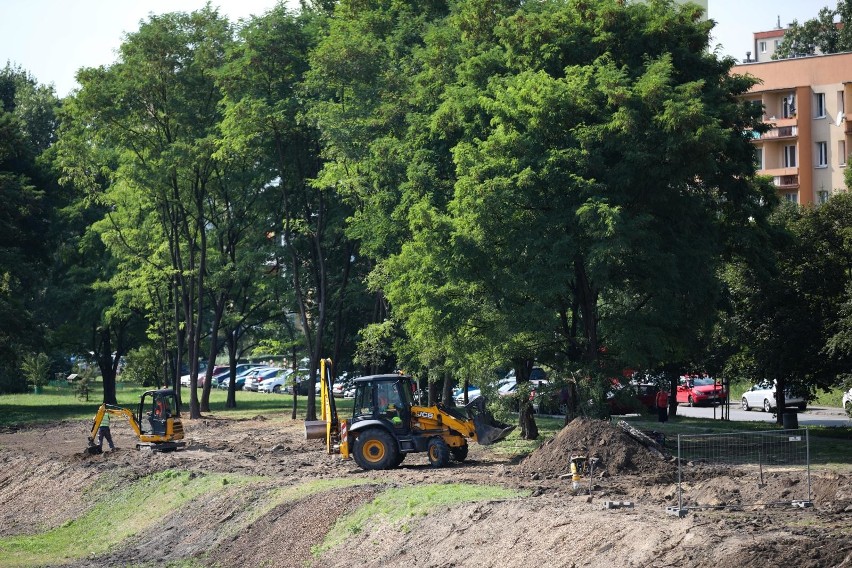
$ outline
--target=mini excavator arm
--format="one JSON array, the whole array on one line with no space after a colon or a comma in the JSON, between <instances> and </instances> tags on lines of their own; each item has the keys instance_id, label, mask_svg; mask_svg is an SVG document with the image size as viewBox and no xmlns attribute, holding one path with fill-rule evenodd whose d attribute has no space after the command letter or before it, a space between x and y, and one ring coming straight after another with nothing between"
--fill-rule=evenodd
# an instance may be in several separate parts
<instances>
[{"instance_id":1,"label":"mini excavator arm","mask_svg":"<svg viewBox=\"0 0 852 568\"><path fill-rule=\"evenodd\" d=\"M90 448L95 446L95 439L104 417L107 413L111 415L124 416L128 421L135 434L141 438L142 436L142 431L135 417L131 411L125 408L104 403L99 408L94 418L91 431L88 439Z\"/></svg>"},{"instance_id":2,"label":"mini excavator arm","mask_svg":"<svg viewBox=\"0 0 852 568\"><path fill-rule=\"evenodd\" d=\"M159 451L168 451L182 447L185 443L177 441L184 438L183 426L179 417L171 413L171 408L176 408L173 391L169 389L146 391L141 397L137 414L126 408L105 403L100 406L94 418L88 438L88 447L86 451L91 454L99 453L100 449L95 440L106 414L124 417L130 425L139 442L137 448L147 447ZM151 431L147 431L141 427L146 401L149 396L154 404L147 416L151 424Z\"/></svg>"}]
</instances>

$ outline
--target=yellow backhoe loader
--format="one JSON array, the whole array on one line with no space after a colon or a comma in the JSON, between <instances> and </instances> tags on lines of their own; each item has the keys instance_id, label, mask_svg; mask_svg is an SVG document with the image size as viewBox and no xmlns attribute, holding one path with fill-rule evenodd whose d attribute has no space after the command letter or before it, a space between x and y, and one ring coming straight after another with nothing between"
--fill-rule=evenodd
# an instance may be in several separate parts
<instances>
[{"instance_id":1,"label":"yellow backhoe loader","mask_svg":"<svg viewBox=\"0 0 852 568\"><path fill-rule=\"evenodd\" d=\"M404 375L380 375L361 377L354 380L355 392L353 416L348 420L339 420L332 392L331 361L322 360L321 365L321 421L306 421L306 439L325 439L329 454L340 453L344 459L352 457L360 467L366 470L390 469L399 466L408 453L427 452L432 467L445 467L451 459L461 462L468 456L468 439L487 446L504 439L515 427L498 422L486 411L484 397L479 397L462 409L447 407L443 405L421 406L415 403L412 378Z\"/></svg>"},{"instance_id":2,"label":"yellow backhoe loader","mask_svg":"<svg viewBox=\"0 0 852 568\"><path fill-rule=\"evenodd\" d=\"M184 432L181 420L176 414L177 405L174 391L170 388L143 392L136 415L130 409L108 404L102 404L99 408L93 422L88 441L88 446L86 450L89 454L99 454L103 450L95 441L104 416L106 414L125 417L139 440L136 445L136 449L148 449L161 452L172 451L184 446ZM148 429L142 427L147 421Z\"/></svg>"}]
</instances>

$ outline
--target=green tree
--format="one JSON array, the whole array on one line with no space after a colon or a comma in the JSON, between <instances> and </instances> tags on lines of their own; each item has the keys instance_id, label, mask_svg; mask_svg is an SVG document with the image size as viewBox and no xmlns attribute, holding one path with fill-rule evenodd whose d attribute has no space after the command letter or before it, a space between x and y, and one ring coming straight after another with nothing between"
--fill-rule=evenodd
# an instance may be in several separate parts
<instances>
[{"instance_id":1,"label":"green tree","mask_svg":"<svg viewBox=\"0 0 852 568\"><path fill-rule=\"evenodd\" d=\"M46 353L30 353L25 355L21 364L21 368L28 384L32 385L37 393L48 381L48 374L50 365L50 361Z\"/></svg>"},{"instance_id":2,"label":"green tree","mask_svg":"<svg viewBox=\"0 0 852 568\"><path fill-rule=\"evenodd\" d=\"M844 306L848 299L850 249L844 239L850 219L850 199L843 193L819 208L801 208L787 204L773 215L772 261L766 265L739 263L730 265L727 279L734 305L732 320L737 330L734 337L739 348L732 354L728 367L731 372L758 382L763 380L776 381L778 393L790 390L806 396L839 384L850 360L850 351L846 343ZM780 425L785 403L779 396L777 420Z\"/></svg>"},{"instance_id":3,"label":"green tree","mask_svg":"<svg viewBox=\"0 0 852 568\"><path fill-rule=\"evenodd\" d=\"M852 50L852 31L849 27L852 22L852 0L838 0L836 9L823 7L815 18L807 20L800 24L795 19L788 27L780 44L773 55L772 59L784 59L794 57L810 56L818 54L829 54L848 51Z\"/></svg>"},{"instance_id":4,"label":"green tree","mask_svg":"<svg viewBox=\"0 0 852 568\"><path fill-rule=\"evenodd\" d=\"M729 75L733 60L718 60L706 50L710 26L693 6L677 7L665 2L622 6L615 2L552 2L526 4L515 12L511 4L463 3L445 22L452 31L431 36L451 59L457 74L436 98L442 102L428 120L433 138L443 142L453 161L449 173L440 158L428 161L453 191L440 192L433 182L420 200L407 193L404 200L412 238L389 263L387 291L395 312L410 333L415 325L425 335L471 351L499 344L522 378L536 357L566 371L579 364L596 375L607 362L611 372L624 367L651 368L686 360L697 353L713 321L719 285L715 270L722 255L766 216L759 188L753 184L753 150L744 131L758 125L756 113L735 100L750 87L749 80Z\"/></svg>"},{"instance_id":5,"label":"green tree","mask_svg":"<svg viewBox=\"0 0 852 568\"><path fill-rule=\"evenodd\" d=\"M0 195L3 205L0 209L0 392L24 390L25 383L17 372L21 352L46 349L46 330L42 323L45 288L43 284L50 267L50 255L56 236L54 219L55 209L62 205L63 197L43 156L50 148L54 135L58 102L51 88L40 86L29 73L8 64L0 72Z\"/></svg>"},{"instance_id":6,"label":"green tree","mask_svg":"<svg viewBox=\"0 0 852 568\"><path fill-rule=\"evenodd\" d=\"M294 301L280 312L280 340L291 343L285 313L296 313L310 360L310 381L315 382L319 359L330 355L337 356L361 305L353 291L357 291L359 256L356 244L343 233L344 223L350 212L330 186L316 179L323 164L319 131L303 116L305 95L301 87L309 68L308 54L319 39L325 20L323 13L305 9L298 14L289 13L283 4L241 29L242 41L219 78L227 95L222 151L243 156L253 164L264 183L264 190L271 199L266 229L275 244L273 271L287 281ZM315 391L310 387L307 419L314 419Z\"/></svg>"},{"instance_id":7,"label":"green tree","mask_svg":"<svg viewBox=\"0 0 852 568\"><path fill-rule=\"evenodd\" d=\"M151 266L167 275L169 304L161 306L171 312L176 359L173 380L175 387L185 348L191 369L190 418L201 416L196 387L199 359L205 326L209 244L208 226L212 219L210 194L214 185L233 183L213 154L221 116L220 94L213 78L233 40L230 25L211 7L189 14L177 13L150 17L137 32L129 34L120 48L118 61L110 66L79 71L78 78L82 86L69 105L69 125L64 130L64 166L67 177L80 188L93 193L113 210L108 222L129 222L115 225L111 236L105 237L124 270L138 275L140 267ZM156 236L163 237L146 243L142 227L157 227ZM145 286L162 297L158 284ZM135 239L126 238L127 231L134 233Z\"/></svg>"}]
</instances>

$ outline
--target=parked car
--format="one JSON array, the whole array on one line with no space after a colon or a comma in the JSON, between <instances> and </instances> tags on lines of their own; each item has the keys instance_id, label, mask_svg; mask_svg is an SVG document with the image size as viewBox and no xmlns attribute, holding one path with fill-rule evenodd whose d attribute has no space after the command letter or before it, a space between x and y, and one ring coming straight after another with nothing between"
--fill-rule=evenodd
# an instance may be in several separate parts
<instances>
[{"instance_id":1,"label":"parked car","mask_svg":"<svg viewBox=\"0 0 852 568\"><path fill-rule=\"evenodd\" d=\"M612 379L612 387L607 393L607 405L611 414L619 415L636 413L646 410L653 411L656 407L656 395L659 389L655 384L632 381L628 383L623 383L617 379Z\"/></svg>"},{"instance_id":2,"label":"parked car","mask_svg":"<svg viewBox=\"0 0 852 568\"><path fill-rule=\"evenodd\" d=\"M273 393L280 393L284 390L287 379L293 371L288 369L264 380L258 385L257 390L258 392Z\"/></svg>"},{"instance_id":3,"label":"parked car","mask_svg":"<svg viewBox=\"0 0 852 568\"><path fill-rule=\"evenodd\" d=\"M354 384L352 380L345 376L342 376L332 387L332 396L336 398L344 398L345 391L352 389Z\"/></svg>"},{"instance_id":4,"label":"parked car","mask_svg":"<svg viewBox=\"0 0 852 568\"><path fill-rule=\"evenodd\" d=\"M690 406L694 405L724 403L727 398L727 393L722 385L712 377L705 375L685 375L680 377L676 392L676 399L678 404L686 404Z\"/></svg>"},{"instance_id":5,"label":"parked car","mask_svg":"<svg viewBox=\"0 0 852 568\"><path fill-rule=\"evenodd\" d=\"M211 388L218 388L221 382L226 381L229 377L230 372L228 367L225 367L223 371L220 371L214 374L211 378ZM206 376L207 375L199 376L199 387L203 387Z\"/></svg>"},{"instance_id":6,"label":"parked car","mask_svg":"<svg viewBox=\"0 0 852 568\"><path fill-rule=\"evenodd\" d=\"M275 377L285 372L285 369L275 368L263 368L261 369L255 369L246 376L243 386L243 390L252 391L257 392L260 384L265 380Z\"/></svg>"},{"instance_id":7,"label":"parked car","mask_svg":"<svg viewBox=\"0 0 852 568\"><path fill-rule=\"evenodd\" d=\"M465 389L460 387L453 390L453 398L456 404L456 405L460 406L464 405L464 395ZM468 402L472 401L476 398L480 396L480 388L476 386L472 385L467 385L466 389L468 394Z\"/></svg>"},{"instance_id":8,"label":"parked car","mask_svg":"<svg viewBox=\"0 0 852 568\"><path fill-rule=\"evenodd\" d=\"M517 383L514 378L508 379L504 378L498 386L497 393L499 397L513 396L517 390Z\"/></svg>"},{"instance_id":9,"label":"parked car","mask_svg":"<svg viewBox=\"0 0 852 568\"><path fill-rule=\"evenodd\" d=\"M235 377L235 389L240 390L243 388L245 381L248 375L252 374L255 370L265 368L267 367L259 367L251 366L253 367L244 368L241 372L238 368L237 374ZM219 384L218 388L223 389L229 389L229 378L227 378Z\"/></svg>"},{"instance_id":10,"label":"parked car","mask_svg":"<svg viewBox=\"0 0 852 568\"><path fill-rule=\"evenodd\" d=\"M215 366L213 369L213 374L211 384L211 388L217 387L223 376L227 376L229 370L229 366ZM198 388L203 388L206 377L206 372L200 372L199 373L197 384Z\"/></svg>"},{"instance_id":11,"label":"parked car","mask_svg":"<svg viewBox=\"0 0 852 568\"><path fill-rule=\"evenodd\" d=\"M754 385L747 391L743 395L741 402L743 410L747 411L753 408L759 408L766 412L774 410L776 406L776 386L774 381L767 381ZM785 394L785 407L796 407L803 412L806 408L807 402L803 397L794 395L789 390Z\"/></svg>"},{"instance_id":12,"label":"parked car","mask_svg":"<svg viewBox=\"0 0 852 568\"><path fill-rule=\"evenodd\" d=\"M307 396L309 391L309 385L310 371L306 368L299 368L288 377L286 391L292 394L298 392L298 395ZM319 380L316 386L318 386Z\"/></svg>"},{"instance_id":13,"label":"parked car","mask_svg":"<svg viewBox=\"0 0 852 568\"><path fill-rule=\"evenodd\" d=\"M842 407L848 415L852 418L852 387L842 396Z\"/></svg>"}]
</instances>

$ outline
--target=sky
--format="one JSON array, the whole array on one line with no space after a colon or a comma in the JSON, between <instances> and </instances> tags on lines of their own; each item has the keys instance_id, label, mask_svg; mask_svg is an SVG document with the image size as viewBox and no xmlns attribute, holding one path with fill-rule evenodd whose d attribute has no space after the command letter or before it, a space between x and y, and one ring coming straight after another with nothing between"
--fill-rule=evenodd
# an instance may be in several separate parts
<instances>
[{"instance_id":1,"label":"sky","mask_svg":"<svg viewBox=\"0 0 852 568\"><path fill-rule=\"evenodd\" d=\"M115 61L117 49L126 33L137 31L140 22L152 14L180 11L189 12L203 7L206 0L0 0L0 68L9 62L26 70L41 84L54 84L57 96L63 97L78 87L74 75L79 68L109 65ZM827 6L836 7L836 0L708 0L709 18L717 22L711 45L721 44L721 53L744 60L746 51L753 51L752 32L773 30L779 16L783 27L795 20L801 22L816 16L820 8ZM264 13L276 4L276 0L211 0L211 4L233 21ZM289 5L297 6L296 0L288 0Z\"/></svg>"}]
</instances>

